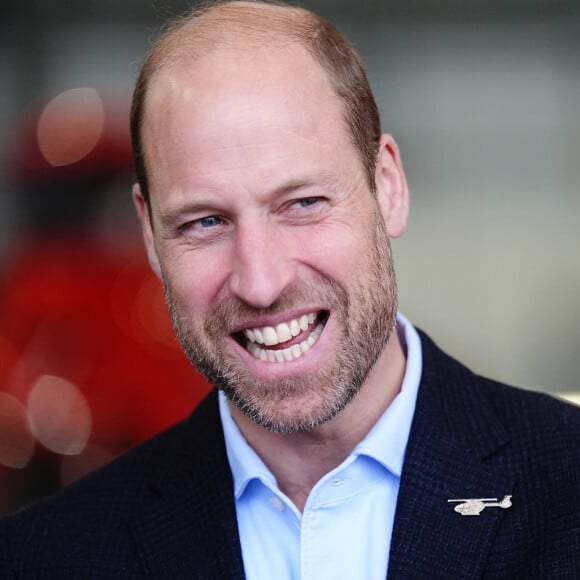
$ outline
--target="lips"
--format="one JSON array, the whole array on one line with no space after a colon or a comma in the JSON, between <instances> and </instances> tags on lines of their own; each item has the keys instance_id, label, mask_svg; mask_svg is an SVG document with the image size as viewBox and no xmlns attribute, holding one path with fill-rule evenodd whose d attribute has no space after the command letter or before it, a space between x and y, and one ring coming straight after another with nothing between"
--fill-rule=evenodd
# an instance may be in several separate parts
<instances>
[{"instance_id":1,"label":"lips","mask_svg":"<svg viewBox=\"0 0 580 580\"><path fill-rule=\"evenodd\" d=\"M254 357L263 361L274 363L280 363L289 362L299 358L313 346L322 332L327 316L322 312L313 312L281 323L275 326L267 326L243 329L242 333L246 340L244 346Z\"/></svg>"}]
</instances>

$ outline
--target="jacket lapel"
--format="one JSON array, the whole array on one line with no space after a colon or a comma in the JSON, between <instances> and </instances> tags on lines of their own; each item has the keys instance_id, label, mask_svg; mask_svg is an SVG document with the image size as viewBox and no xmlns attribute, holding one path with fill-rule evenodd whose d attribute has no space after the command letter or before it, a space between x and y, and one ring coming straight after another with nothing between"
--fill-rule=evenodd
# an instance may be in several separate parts
<instances>
[{"instance_id":1,"label":"jacket lapel","mask_svg":"<svg viewBox=\"0 0 580 580\"><path fill-rule=\"evenodd\" d=\"M185 423L183 432L173 445L167 447L167 454L160 463L156 480L151 482L149 502L143 506L142 514L130 524L148 579L200 578L217 578L240 579L245 578L239 540L231 474L226 456L215 392L194 412L195 420Z\"/></svg>"},{"instance_id":2,"label":"jacket lapel","mask_svg":"<svg viewBox=\"0 0 580 580\"><path fill-rule=\"evenodd\" d=\"M481 578L500 521L506 510L496 507L487 508L478 516L464 516L454 511L455 503L449 503L448 499L499 498L513 493L515 475L501 460L501 451L510 441L488 405L482 405L481 380L438 350L428 338L421 334L423 347L423 369L416 409L404 463L394 525L389 564L389 578Z\"/></svg>"}]
</instances>

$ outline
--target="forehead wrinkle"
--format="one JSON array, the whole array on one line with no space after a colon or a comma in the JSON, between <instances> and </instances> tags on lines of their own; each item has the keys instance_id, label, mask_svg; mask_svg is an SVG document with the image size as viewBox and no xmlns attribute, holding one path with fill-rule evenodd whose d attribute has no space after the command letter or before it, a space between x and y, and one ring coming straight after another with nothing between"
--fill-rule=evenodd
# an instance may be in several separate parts
<instances>
[{"instance_id":1,"label":"forehead wrinkle","mask_svg":"<svg viewBox=\"0 0 580 580\"><path fill-rule=\"evenodd\" d=\"M246 201L242 201L238 196L223 196L221 188L217 187L200 189L198 200L180 195L185 201L183 203L179 201L170 203L164 208L158 208L160 220L170 222L179 214L210 210L223 211L234 209L238 205L246 207ZM318 175L306 175L281 179L278 183L267 186L260 192L253 192L258 200L268 203L282 197L290 195L301 190L315 188L327 188L335 192L339 189L339 185L333 174L322 172ZM227 193L231 189L224 183L223 188Z\"/></svg>"}]
</instances>

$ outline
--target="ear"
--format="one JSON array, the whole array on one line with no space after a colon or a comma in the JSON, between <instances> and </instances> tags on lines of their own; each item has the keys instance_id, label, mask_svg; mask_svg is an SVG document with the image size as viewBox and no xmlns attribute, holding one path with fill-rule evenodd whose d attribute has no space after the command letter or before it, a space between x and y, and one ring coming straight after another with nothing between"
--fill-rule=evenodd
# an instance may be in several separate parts
<instances>
[{"instance_id":1,"label":"ear","mask_svg":"<svg viewBox=\"0 0 580 580\"><path fill-rule=\"evenodd\" d=\"M395 141L391 135L386 134L381 136L375 174L378 201L380 209L386 224L389 237L394 238L401 236L406 228L409 208L409 191L398 147Z\"/></svg>"},{"instance_id":2,"label":"ear","mask_svg":"<svg viewBox=\"0 0 580 580\"><path fill-rule=\"evenodd\" d=\"M162 279L160 263L155 247L155 243L149 206L143 196L139 184L135 182L132 193L134 202L141 225L143 237L150 265L152 269L159 279Z\"/></svg>"}]
</instances>

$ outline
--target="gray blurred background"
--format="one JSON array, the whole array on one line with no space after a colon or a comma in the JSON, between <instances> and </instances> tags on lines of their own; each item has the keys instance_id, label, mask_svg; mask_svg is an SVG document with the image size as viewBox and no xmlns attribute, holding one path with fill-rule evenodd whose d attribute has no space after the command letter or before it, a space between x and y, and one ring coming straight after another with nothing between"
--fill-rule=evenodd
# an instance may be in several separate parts
<instances>
[{"instance_id":1,"label":"gray blurred background","mask_svg":"<svg viewBox=\"0 0 580 580\"><path fill-rule=\"evenodd\" d=\"M525 387L566 393L580 390L580 90L580 3L572 0L393 0L387 1L311 0L302 4L316 10L343 29L363 55L382 114L384 130L393 134L400 145L412 195L411 221L405 237L393 243L401 293L401 309L444 348L483 374ZM88 86L128 104L138 66L155 30L168 17L179 13L189 4L181 0L105 0L82 2L70 0L2 0L0 11L0 264L18 242L20 228L9 170L18 121L63 91ZM131 196L129 179L125 198Z\"/></svg>"}]
</instances>

